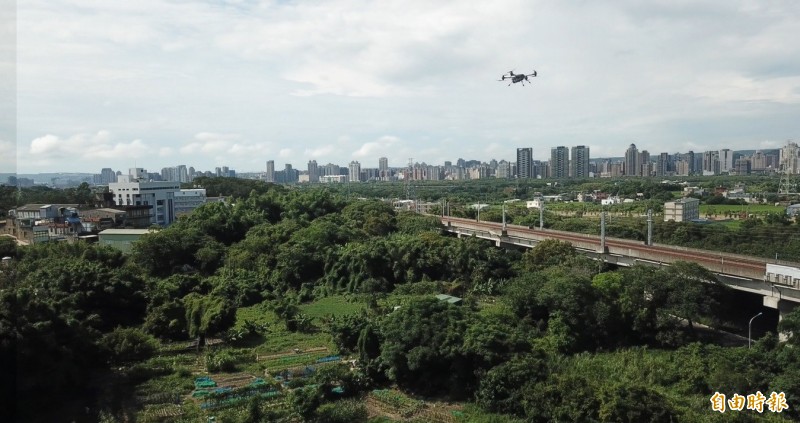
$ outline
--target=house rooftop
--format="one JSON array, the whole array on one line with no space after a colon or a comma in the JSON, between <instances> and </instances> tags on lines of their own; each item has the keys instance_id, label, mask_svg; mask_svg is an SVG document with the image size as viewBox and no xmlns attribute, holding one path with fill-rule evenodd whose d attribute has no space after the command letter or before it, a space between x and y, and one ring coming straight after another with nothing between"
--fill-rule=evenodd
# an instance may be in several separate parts
<instances>
[{"instance_id":1,"label":"house rooftop","mask_svg":"<svg viewBox=\"0 0 800 423\"><path fill-rule=\"evenodd\" d=\"M152 232L150 229L107 229L100 232L99 235L144 235Z\"/></svg>"},{"instance_id":2,"label":"house rooftop","mask_svg":"<svg viewBox=\"0 0 800 423\"><path fill-rule=\"evenodd\" d=\"M41 209L41 208L45 208L50 207L54 205L67 208L77 208L77 204L27 204L16 208L17 211L37 211Z\"/></svg>"}]
</instances>

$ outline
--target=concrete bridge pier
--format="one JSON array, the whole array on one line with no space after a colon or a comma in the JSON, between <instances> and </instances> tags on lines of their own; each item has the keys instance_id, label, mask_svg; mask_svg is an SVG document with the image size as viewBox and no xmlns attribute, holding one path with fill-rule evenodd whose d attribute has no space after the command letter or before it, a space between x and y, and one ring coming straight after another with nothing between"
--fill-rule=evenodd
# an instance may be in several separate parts
<instances>
[{"instance_id":1,"label":"concrete bridge pier","mask_svg":"<svg viewBox=\"0 0 800 423\"><path fill-rule=\"evenodd\" d=\"M786 314L790 313L796 309L799 305L798 303L785 300L781 299L780 295L776 296L763 296L763 305L768 308L777 309L779 317L778 320L780 324L780 322ZM780 332L779 338L782 342L787 340L787 336L781 333Z\"/></svg>"}]
</instances>

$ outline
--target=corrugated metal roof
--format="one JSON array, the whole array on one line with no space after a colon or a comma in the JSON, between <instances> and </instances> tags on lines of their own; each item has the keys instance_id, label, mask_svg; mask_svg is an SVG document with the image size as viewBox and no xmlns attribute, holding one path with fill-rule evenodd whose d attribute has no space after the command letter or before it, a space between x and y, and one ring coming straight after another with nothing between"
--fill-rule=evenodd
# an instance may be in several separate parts
<instances>
[{"instance_id":1,"label":"corrugated metal roof","mask_svg":"<svg viewBox=\"0 0 800 423\"><path fill-rule=\"evenodd\" d=\"M152 231L149 229L107 229L100 232L99 235L142 235L150 233Z\"/></svg>"},{"instance_id":2,"label":"corrugated metal roof","mask_svg":"<svg viewBox=\"0 0 800 423\"><path fill-rule=\"evenodd\" d=\"M455 304L462 301L462 299L458 297L451 296L446 294L440 294L436 295L436 298L443 301L446 301L452 304Z\"/></svg>"}]
</instances>

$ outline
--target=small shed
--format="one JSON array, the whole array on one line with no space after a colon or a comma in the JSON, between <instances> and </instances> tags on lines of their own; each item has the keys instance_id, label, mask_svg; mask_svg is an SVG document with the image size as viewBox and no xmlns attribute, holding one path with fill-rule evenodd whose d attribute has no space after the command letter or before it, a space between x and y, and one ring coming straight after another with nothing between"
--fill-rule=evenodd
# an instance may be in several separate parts
<instances>
[{"instance_id":1,"label":"small shed","mask_svg":"<svg viewBox=\"0 0 800 423\"><path fill-rule=\"evenodd\" d=\"M462 298L452 296L445 294L439 294L435 297L441 301L445 301L451 304L457 305L461 305L463 301Z\"/></svg>"},{"instance_id":2,"label":"small shed","mask_svg":"<svg viewBox=\"0 0 800 423\"><path fill-rule=\"evenodd\" d=\"M107 229L98 234L100 245L108 245L127 253L131 251L132 243L136 241L143 236L151 232L149 229Z\"/></svg>"},{"instance_id":3,"label":"small shed","mask_svg":"<svg viewBox=\"0 0 800 423\"><path fill-rule=\"evenodd\" d=\"M798 215L799 213L800 215L800 204L795 204L788 206L786 209L786 213L789 217L793 217Z\"/></svg>"}]
</instances>

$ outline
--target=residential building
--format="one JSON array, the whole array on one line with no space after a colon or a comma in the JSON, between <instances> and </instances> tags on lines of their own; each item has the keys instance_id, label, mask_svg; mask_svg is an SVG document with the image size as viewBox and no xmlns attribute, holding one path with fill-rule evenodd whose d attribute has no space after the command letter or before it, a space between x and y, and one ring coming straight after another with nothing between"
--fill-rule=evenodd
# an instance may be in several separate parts
<instances>
[{"instance_id":1,"label":"residential building","mask_svg":"<svg viewBox=\"0 0 800 423\"><path fill-rule=\"evenodd\" d=\"M357 161L351 161L349 165L349 182L357 182L361 181L361 164Z\"/></svg>"},{"instance_id":2,"label":"residential building","mask_svg":"<svg viewBox=\"0 0 800 423\"><path fill-rule=\"evenodd\" d=\"M266 168L265 181L268 182L272 182L272 183L276 182L275 177L275 167L274 160L270 160L266 162Z\"/></svg>"},{"instance_id":3,"label":"residential building","mask_svg":"<svg viewBox=\"0 0 800 423\"><path fill-rule=\"evenodd\" d=\"M720 149L718 154L719 166L719 173L732 173L734 166L733 156L733 152L729 149Z\"/></svg>"},{"instance_id":4,"label":"residential building","mask_svg":"<svg viewBox=\"0 0 800 423\"><path fill-rule=\"evenodd\" d=\"M629 148L625 151L624 172L625 176L637 176L640 168L639 163L639 153L637 148L635 144L630 144Z\"/></svg>"},{"instance_id":5,"label":"residential building","mask_svg":"<svg viewBox=\"0 0 800 423\"><path fill-rule=\"evenodd\" d=\"M104 168L101 170L100 177L100 184L105 185L117 181L117 177L116 174L112 169L108 168Z\"/></svg>"},{"instance_id":6,"label":"residential building","mask_svg":"<svg viewBox=\"0 0 800 423\"><path fill-rule=\"evenodd\" d=\"M656 161L655 175L662 177L670 175L672 171L671 166L672 168L672 162L669 153L660 153L657 162Z\"/></svg>"},{"instance_id":7,"label":"residential building","mask_svg":"<svg viewBox=\"0 0 800 423\"><path fill-rule=\"evenodd\" d=\"M571 153L570 172L570 176L574 178L588 178L590 175L590 165L589 167L590 154L589 147L581 145L572 147Z\"/></svg>"},{"instance_id":8,"label":"residential building","mask_svg":"<svg viewBox=\"0 0 800 423\"><path fill-rule=\"evenodd\" d=\"M718 175L720 172L719 151L706 151L703 155L703 176Z\"/></svg>"},{"instance_id":9,"label":"residential building","mask_svg":"<svg viewBox=\"0 0 800 423\"><path fill-rule=\"evenodd\" d=\"M766 170L767 166L767 159L765 154L761 151L757 151L750 157L750 162L751 172L756 173L762 173Z\"/></svg>"},{"instance_id":10,"label":"residential building","mask_svg":"<svg viewBox=\"0 0 800 423\"><path fill-rule=\"evenodd\" d=\"M388 158L382 156L379 160L379 168L378 166L379 174L379 180L383 181L387 181L391 179L390 171L388 165ZM450 167L446 162L445 167Z\"/></svg>"},{"instance_id":11,"label":"residential building","mask_svg":"<svg viewBox=\"0 0 800 423\"><path fill-rule=\"evenodd\" d=\"M751 163L749 159L745 157L739 157L736 161L733 169L728 173L739 175L749 175L751 172Z\"/></svg>"},{"instance_id":12,"label":"residential building","mask_svg":"<svg viewBox=\"0 0 800 423\"><path fill-rule=\"evenodd\" d=\"M322 171L320 176L337 176L341 175L341 169L339 165L328 163L322 167Z\"/></svg>"},{"instance_id":13,"label":"residential building","mask_svg":"<svg viewBox=\"0 0 800 423\"><path fill-rule=\"evenodd\" d=\"M506 179L510 178L512 174L511 171L511 164L505 160L502 160L498 162L497 168L495 173L495 177L501 179Z\"/></svg>"},{"instance_id":14,"label":"residential building","mask_svg":"<svg viewBox=\"0 0 800 423\"><path fill-rule=\"evenodd\" d=\"M558 179L569 177L569 150L564 146L559 146L551 149L550 170L549 177Z\"/></svg>"},{"instance_id":15,"label":"residential building","mask_svg":"<svg viewBox=\"0 0 800 423\"><path fill-rule=\"evenodd\" d=\"M313 183L319 182L319 171L318 166L316 160L310 160L308 163L308 182Z\"/></svg>"},{"instance_id":16,"label":"residential building","mask_svg":"<svg viewBox=\"0 0 800 423\"><path fill-rule=\"evenodd\" d=\"M787 145L780 149L779 164L780 162L780 169L785 172L791 174L800 174L800 148L796 142L787 142Z\"/></svg>"},{"instance_id":17,"label":"residential building","mask_svg":"<svg viewBox=\"0 0 800 423\"><path fill-rule=\"evenodd\" d=\"M647 177L651 176L651 158L649 152L646 150L642 150L639 154L639 156L637 161L639 168L637 176Z\"/></svg>"},{"instance_id":18,"label":"residential building","mask_svg":"<svg viewBox=\"0 0 800 423\"><path fill-rule=\"evenodd\" d=\"M532 148L517 148L517 157L516 161L517 167L517 177L522 179L533 178L532 160Z\"/></svg>"},{"instance_id":19,"label":"residential building","mask_svg":"<svg viewBox=\"0 0 800 423\"><path fill-rule=\"evenodd\" d=\"M679 160L675 162L675 171L676 175L681 176L688 176L692 173L691 168L691 162L687 160Z\"/></svg>"},{"instance_id":20,"label":"residential building","mask_svg":"<svg viewBox=\"0 0 800 423\"><path fill-rule=\"evenodd\" d=\"M190 180L189 171L186 165L178 165L176 171L178 177L178 181L182 183L186 183L190 182Z\"/></svg>"},{"instance_id":21,"label":"residential building","mask_svg":"<svg viewBox=\"0 0 800 423\"><path fill-rule=\"evenodd\" d=\"M670 202L666 202L664 205L664 221L687 222L697 219L699 219L699 210L700 200L693 198L682 198L682 199Z\"/></svg>"}]
</instances>

